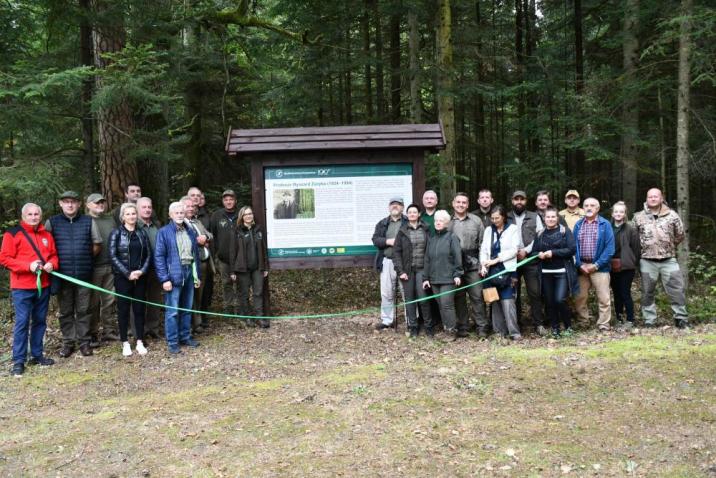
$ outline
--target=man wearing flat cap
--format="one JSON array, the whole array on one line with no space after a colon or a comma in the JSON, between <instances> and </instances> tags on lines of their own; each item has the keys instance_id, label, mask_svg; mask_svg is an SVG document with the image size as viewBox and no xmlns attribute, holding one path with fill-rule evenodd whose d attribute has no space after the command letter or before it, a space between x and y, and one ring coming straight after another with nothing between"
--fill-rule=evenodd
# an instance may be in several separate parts
<instances>
[{"instance_id":1,"label":"man wearing flat cap","mask_svg":"<svg viewBox=\"0 0 716 478\"><path fill-rule=\"evenodd\" d=\"M237 282L230 279L233 272L231 264L232 252L231 253L232 235L234 234L237 215L236 205L237 201L235 191L228 189L222 193L222 201L223 207L212 214L209 226L209 232L213 235L212 254L218 267L223 287L223 300L225 313L238 313L238 297Z\"/></svg>"},{"instance_id":2,"label":"man wearing flat cap","mask_svg":"<svg viewBox=\"0 0 716 478\"><path fill-rule=\"evenodd\" d=\"M395 196L389 200L389 215L376 224L372 242L378 250L375 259L375 268L380 274L381 304L381 314L380 321L375 327L378 331L392 326L395 318L395 309L394 304L396 291L395 287L400 287L393 263L393 247L396 236L401 226L407 222L407 217L403 214L404 204L403 197Z\"/></svg>"},{"instance_id":3,"label":"man wearing flat cap","mask_svg":"<svg viewBox=\"0 0 716 478\"><path fill-rule=\"evenodd\" d=\"M93 348L100 345L100 325L102 329L101 340L119 340L117 329L118 323L114 311L115 297L109 294L92 290L90 300L90 328L91 344ZM105 246L109 245L109 235L115 227L115 220L111 215L106 213L107 203L106 199L99 193L93 193L86 198L85 209L97 227L103 242ZM92 280L94 285L107 290L114 290L114 280L109 253L109 247L103 247L100 253L94 257Z\"/></svg>"},{"instance_id":4,"label":"man wearing flat cap","mask_svg":"<svg viewBox=\"0 0 716 478\"><path fill-rule=\"evenodd\" d=\"M579 206L580 202L580 196L577 190L568 190L565 196L565 203L567 207L559 212L559 214L565 221L568 227L573 231L577 221L585 216L585 210Z\"/></svg>"},{"instance_id":5,"label":"man wearing flat cap","mask_svg":"<svg viewBox=\"0 0 716 478\"><path fill-rule=\"evenodd\" d=\"M89 283L92 279L93 259L101 250L103 242L98 228L90 216L80 213L80 199L78 193L71 191L66 191L59 196L60 214L50 217L44 226L53 236L57 249L59 261L59 270L64 274ZM90 289L62 280L59 285L58 299L60 312L59 321L63 339L63 346L59 354L63 359L71 356L78 346L83 356L93 355L90 345L90 316L89 311Z\"/></svg>"}]
</instances>

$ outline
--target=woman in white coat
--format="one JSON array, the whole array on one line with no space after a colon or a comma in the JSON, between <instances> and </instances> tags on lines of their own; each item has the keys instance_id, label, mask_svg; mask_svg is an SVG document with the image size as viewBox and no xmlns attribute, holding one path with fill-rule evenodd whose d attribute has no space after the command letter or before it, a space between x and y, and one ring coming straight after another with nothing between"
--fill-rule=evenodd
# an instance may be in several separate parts
<instances>
[{"instance_id":1,"label":"woman in white coat","mask_svg":"<svg viewBox=\"0 0 716 478\"><path fill-rule=\"evenodd\" d=\"M517 226L507 223L507 213L503 205L497 205L491 212L492 225L485 230L480 252L481 272L482 277L491 276L504 270L504 274L490 280L484 287L495 286L498 291L500 300L491 306L492 312L493 329L504 337L508 336L515 340L521 340L522 338L518 325L515 300L516 296L515 284L517 261L516 257L519 246L519 235Z\"/></svg>"}]
</instances>

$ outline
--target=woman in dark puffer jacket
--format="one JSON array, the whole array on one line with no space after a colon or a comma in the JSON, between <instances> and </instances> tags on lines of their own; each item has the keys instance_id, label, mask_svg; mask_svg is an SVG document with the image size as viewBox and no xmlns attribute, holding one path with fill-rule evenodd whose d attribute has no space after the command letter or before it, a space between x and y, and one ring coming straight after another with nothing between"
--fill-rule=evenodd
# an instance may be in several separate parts
<instances>
[{"instance_id":1,"label":"woman in dark puffer jacket","mask_svg":"<svg viewBox=\"0 0 716 478\"><path fill-rule=\"evenodd\" d=\"M146 297L146 274L151 262L151 250L148 236L144 230L137 228L138 212L135 204L125 203L120 208L120 217L122 225L110 233L109 240L109 253L114 274L114 285L117 293L144 301ZM130 302L134 315L136 338L136 350L138 354L145 355L147 350L143 343L144 333L145 303L134 301L119 297L117 302L120 339L122 343L122 352L125 357L132 356L132 349L127 337L130 318Z\"/></svg>"}]
</instances>

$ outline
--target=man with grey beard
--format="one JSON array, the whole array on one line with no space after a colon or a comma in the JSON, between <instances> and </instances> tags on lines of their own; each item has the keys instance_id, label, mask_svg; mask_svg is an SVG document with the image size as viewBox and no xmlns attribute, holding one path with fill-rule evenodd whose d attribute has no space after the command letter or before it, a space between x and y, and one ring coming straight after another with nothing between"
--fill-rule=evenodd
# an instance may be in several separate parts
<instances>
[{"instance_id":1,"label":"man with grey beard","mask_svg":"<svg viewBox=\"0 0 716 478\"><path fill-rule=\"evenodd\" d=\"M375 268L380 274L381 304L381 321L375 325L375 330L381 330L392 326L395 318L395 288L399 286L393 263L393 246L400 227L407 223L407 217L403 214L404 203L402 197L397 196L390 199L389 204L389 216L381 220L376 224L372 242L378 250L375 259Z\"/></svg>"}]
</instances>

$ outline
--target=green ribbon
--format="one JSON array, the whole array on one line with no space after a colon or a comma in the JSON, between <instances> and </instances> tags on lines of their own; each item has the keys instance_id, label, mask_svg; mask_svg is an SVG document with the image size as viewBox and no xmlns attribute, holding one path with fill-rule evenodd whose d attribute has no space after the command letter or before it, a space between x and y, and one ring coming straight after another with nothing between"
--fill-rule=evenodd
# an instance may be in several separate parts
<instances>
[{"instance_id":1,"label":"green ribbon","mask_svg":"<svg viewBox=\"0 0 716 478\"><path fill-rule=\"evenodd\" d=\"M279 320L302 319L318 319L336 317L344 317L356 315L361 315L373 312L379 311L381 307L371 307L359 310L336 313L332 313L305 315L263 316L254 316L197 310L170 306L163 304L151 302L135 298L102 288L93 284L68 276L53 270L50 274L79 286L125 299L142 303L148 305L185 312L229 318L252 319ZM502 275L514 272L514 270L504 270L475 282L440 293L397 304L392 307L396 308L411 304L429 300L466 289L485 282ZM518 263L516 269L536 259L539 256L535 255L526 258Z\"/></svg>"}]
</instances>

